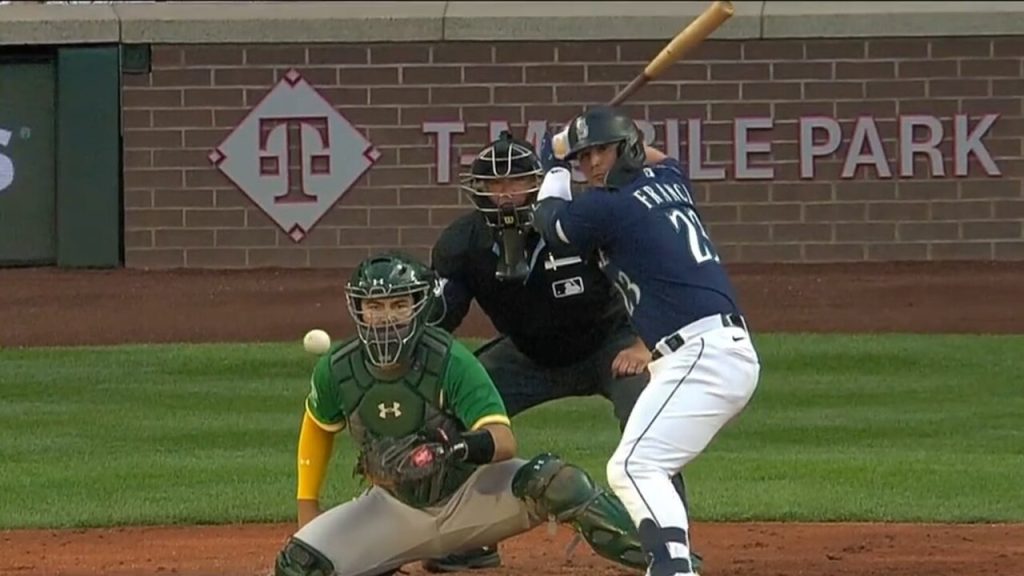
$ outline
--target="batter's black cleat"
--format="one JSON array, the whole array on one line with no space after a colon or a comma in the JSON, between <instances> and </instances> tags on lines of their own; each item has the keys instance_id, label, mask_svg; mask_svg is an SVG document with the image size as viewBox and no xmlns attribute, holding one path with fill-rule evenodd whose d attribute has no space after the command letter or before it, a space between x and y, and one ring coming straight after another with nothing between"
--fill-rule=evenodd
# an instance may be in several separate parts
<instances>
[{"instance_id":1,"label":"batter's black cleat","mask_svg":"<svg viewBox=\"0 0 1024 576\"><path fill-rule=\"evenodd\" d=\"M703 558L699 554L695 552L691 548L691 567L692 571L695 575L699 575L703 567Z\"/></svg>"},{"instance_id":2,"label":"batter's black cleat","mask_svg":"<svg viewBox=\"0 0 1024 576\"><path fill-rule=\"evenodd\" d=\"M479 549L451 555L443 558L426 560L422 562L422 567L427 571L433 573L459 572L468 570L499 567L502 563L496 546L486 546Z\"/></svg>"}]
</instances>

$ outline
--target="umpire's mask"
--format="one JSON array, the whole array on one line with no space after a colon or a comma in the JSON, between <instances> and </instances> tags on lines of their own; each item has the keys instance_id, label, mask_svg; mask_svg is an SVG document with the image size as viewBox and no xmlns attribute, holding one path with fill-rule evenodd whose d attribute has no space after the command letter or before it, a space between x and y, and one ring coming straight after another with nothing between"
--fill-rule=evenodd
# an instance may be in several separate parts
<instances>
[{"instance_id":1,"label":"umpire's mask","mask_svg":"<svg viewBox=\"0 0 1024 576\"><path fill-rule=\"evenodd\" d=\"M501 251L501 259L496 274L499 280L524 280L529 271L525 238L531 229L533 205L540 187L543 171L541 163L532 146L527 142L515 139L508 131L503 131L497 140L485 147L472 162L469 172L460 174L460 189L467 193L478 211L483 215L494 234Z\"/></svg>"}]
</instances>

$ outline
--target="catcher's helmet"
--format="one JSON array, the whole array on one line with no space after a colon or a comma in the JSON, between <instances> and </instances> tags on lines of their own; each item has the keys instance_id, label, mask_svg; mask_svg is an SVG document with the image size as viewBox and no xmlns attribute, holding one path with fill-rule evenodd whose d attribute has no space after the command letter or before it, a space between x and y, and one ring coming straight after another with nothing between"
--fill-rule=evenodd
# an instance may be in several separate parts
<instances>
[{"instance_id":1,"label":"catcher's helmet","mask_svg":"<svg viewBox=\"0 0 1024 576\"><path fill-rule=\"evenodd\" d=\"M460 175L461 189L468 193L477 210L484 215L489 225L494 228L503 228L509 225L502 216L503 207L499 205L499 194L488 188L488 183L502 180L525 179L523 187L513 192L502 192L503 195L526 197L525 202L519 202L517 206L504 206L505 215L514 214L517 225L524 228L529 227L532 216L531 204L535 199L540 185L543 169L540 160L531 144L525 141L516 139L507 131L502 131L497 140L487 145L474 159L468 172Z\"/></svg>"},{"instance_id":2,"label":"catcher's helmet","mask_svg":"<svg viewBox=\"0 0 1024 576\"><path fill-rule=\"evenodd\" d=\"M378 366L387 366L398 362L411 353L423 331L437 291L437 280L432 270L409 256L395 252L390 252L363 261L355 270L345 288L348 308L355 322L359 338L363 343L370 362ZM367 314L367 304L374 300L391 299L411 295L410 307L394 310Z\"/></svg>"},{"instance_id":3,"label":"catcher's helmet","mask_svg":"<svg viewBox=\"0 0 1024 576\"><path fill-rule=\"evenodd\" d=\"M568 129L568 142L569 150L566 155L565 160L575 160L583 150L597 146L617 143L618 158L606 176L606 186L610 188L620 187L630 182L643 167L646 157L642 135L633 120L619 110L606 106L599 106L590 109L573 119Z\"/></svg>"}]
</instances>

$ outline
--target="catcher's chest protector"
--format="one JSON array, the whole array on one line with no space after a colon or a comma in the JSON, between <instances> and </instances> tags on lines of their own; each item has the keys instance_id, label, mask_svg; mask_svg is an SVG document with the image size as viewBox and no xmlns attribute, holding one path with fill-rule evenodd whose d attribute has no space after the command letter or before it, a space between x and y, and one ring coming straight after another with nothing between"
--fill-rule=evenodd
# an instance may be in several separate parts
<instances>
[{"instance_id":1,"label":"catcher's chest protector","mask_svg":"<svg viewBox=\"0 0 1024 576\"><path fill-rule=\"evenodd\" d=\"M369 439L383 436L400 437L427 429L442 429L451 436L463 429L459 421L445 413L442 382L450 351L451 337L447 332L428 327L420 339L412 355L412 366L409 372L400 379L393 381L377 381L367 370L362 346L357 341L355 345L341 349L333 359L332 371L336 376L350 433L360 446L363 457ZM472 465L460 463L434 477L406 485L398 486L391 492L397 499L415 507L424 507L438 504L454 493L476 468Z\"/></svg>"},{"instance_id":2,"label":"catcher's chest protector","mask_svg":"<svg viewBox=\"0 0 1024 576\"><path fill-rule=\"evenodd\" d=\"M443 404L442 377L447 364L452 337L445 332L427 327L412 354L412 368L402 378L392 381L377 380L367 370L362 345L357 341L334 356L332 369L341 393L344 412L348 417L348 428L358 443L362 444L368 435L400 437L428 428L442 428L447 431L458 429L458 423L442 411Z\"/></svg>"}]
</instances>

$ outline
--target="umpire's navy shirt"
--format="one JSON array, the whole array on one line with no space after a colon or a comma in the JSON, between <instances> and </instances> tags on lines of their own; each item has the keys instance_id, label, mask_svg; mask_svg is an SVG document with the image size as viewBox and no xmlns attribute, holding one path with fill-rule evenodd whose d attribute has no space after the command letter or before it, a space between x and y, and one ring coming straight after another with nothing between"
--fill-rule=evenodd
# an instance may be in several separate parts
<instances>
[{"instance_id":1,"label":"umpire's navy shirt","mask_svg":"<svg viewBox=\"0 0 1024 576\"><path fill-rule=\"evenodd\" d=\"M571 202L548 197L537 205L534 223L547 242L556 246L571 247L583 254L597 252L602 269L620 291L639 335L650 349L661 339L702 317L722 313L740 313L734 290L712 242L707 235L693 201L690 182L678 160L668 158L644 169L630 184L615 190L598 187L590 187Z\"/></svg>"},{"instance_id":2,"label":"umpire's navy shirt","mask_svg":"<svg viewBox=\"0 0 1024 576\"><path fill-rule=\"evenodd\" d=\"M501 259L493 235L483 215L474 211L460 217L446 228L432 250L432 266L443 282L443 312L438 325L451 333L460 325L475 298L498 332L511 339L517 349L539 366L550 368L569 366L594 354L612 338L632 329L620 297L594 260L581 258L572 251L554 251L532 230L527 237L527 248L531 270L525 282L500 281L495 278L495 272Z\"/></svg>"}]
</instances>

